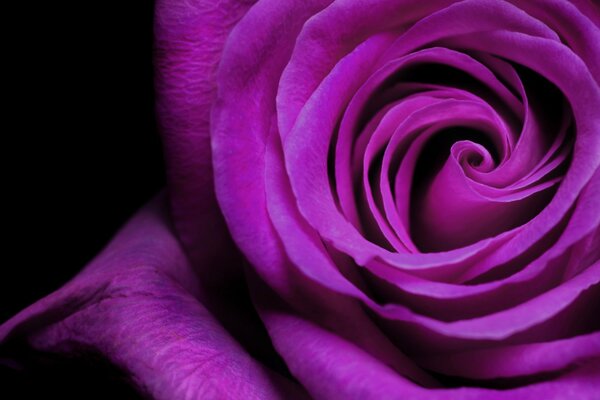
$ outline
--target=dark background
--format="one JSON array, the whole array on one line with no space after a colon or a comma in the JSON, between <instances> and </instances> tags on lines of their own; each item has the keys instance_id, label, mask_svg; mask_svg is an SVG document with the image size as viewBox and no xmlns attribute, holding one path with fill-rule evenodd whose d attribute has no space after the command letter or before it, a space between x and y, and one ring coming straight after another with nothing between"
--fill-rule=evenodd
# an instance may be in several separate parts
<instances>
[{"instance_id":1,"label":"dark background","mask_svg":"<svg viewBox=\"0 0 600 400\"><path fill-rule=\"evenodd\" d=\"M10 103L3 107L2 135L3 169L2 196L4 200L2 274L0 281L0 324L21 309L56 289L73 276L97 253L129 216L164 185L164 169L154 110L152 50L153 1L107 1L100 2L23 2L21 10L7 11L4 18L11 20L10 36L4 38L3 62L10 70L5 75L3 97ZM22 372L0 365L3 398L35 398L45 396L52 398L135 398L135 394L111 367L95 361L82 362L46 360ZM10 389L18 391L7 397Z\"/></svg>"}]
</instances>

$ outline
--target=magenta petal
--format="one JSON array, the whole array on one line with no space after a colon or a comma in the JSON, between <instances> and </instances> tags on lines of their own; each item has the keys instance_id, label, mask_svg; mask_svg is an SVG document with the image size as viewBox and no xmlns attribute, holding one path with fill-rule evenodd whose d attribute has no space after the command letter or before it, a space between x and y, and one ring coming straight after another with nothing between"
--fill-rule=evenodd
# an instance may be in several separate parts
<instances>
[{"instance_id":1,"label":"magenta petal","mask_svg":"<svg viewBox=\"0 0 600 400\"><path fill-rule=\"evenodd\" d=\"M35 350L58 353L87 352L99 353L127 373L143 393L158 399L209 398L302 398L302 390L254 360L232 337L196 298L198 288L191 267L165 216L164 198L159 198L144 208L123 228L107 248L76 277L62 288L24 310L0 327L0 339L3 346L18 340L26 340Z\"/></svg>"},{"instance_id":2,"label":"magenta petal","mask_svg":"<svg viewBox=\"0 0 600 400\"><path fill-rule=\"evenodd\" d=\"M448 375L456 375L476 379L489 379L503 377L525 376L565 369L574 365L598 358L600 354L600 333L596 332L589 334L548 342L525 344L500 347L490 349L476 350L453 354L447 354L420 359L419 363L433 371L442 372Z\"/></svg>"},{"instance_id":3,"label":"magenta petal","mask_svg":"<svg viewBox=\"0 0 600 400\"><path fill-rule=\"evenodd\" d=\"M270 295L266 289L262 288L256 290L254 295L262 317L273 339L275 346L290 368L291 372L304 386L314 398L375 399L409 399L422 400L513 399L536 400L540 398L562 400L571 398L574 393L577 398L591 400L597 397L597 381L600 377L600 363L596 361L582 366L549 382L538 383L507 390L497 390L467 387L452 389L425 389L395 373L386 365L347 341L292 312Z\"/></svg>"},{"instance_id":4,"label":"magenta petal","mask_svg":"<svg viewBox=\"0 0 600 400\"><path fill-rule=\"evenodd\" d=\"M214 257L223 257L224 250L221 246L227 242L228 234L215 198L213 178L210 136L210 110L217 93L216 72L226 40L231 30L256 0L235 1L231 0L215 2L208 0L157 0L155 14L155 26L157 114L164 142L171 211L178 234L195 264L210 263Z\"/></svg>"}]
</instances>

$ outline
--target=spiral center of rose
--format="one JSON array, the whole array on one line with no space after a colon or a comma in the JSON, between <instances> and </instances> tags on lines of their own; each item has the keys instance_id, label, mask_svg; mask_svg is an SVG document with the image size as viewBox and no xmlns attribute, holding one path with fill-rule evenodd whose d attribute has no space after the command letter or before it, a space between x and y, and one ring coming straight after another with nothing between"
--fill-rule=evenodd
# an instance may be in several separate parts
<instances>
[{"instance_id":1,"label":"spiral center of rose","mask_svg":"<svg viewBox=\"0 0 600 400\"><path fill-rule=\"evenodd\" d=\"M573 127L571 111L561 93L552 83L526 68L486 54L457 52L449 49L431 48L385 64L354 94L339 124L339 131L330 150L330 175L336 190L339 207L369 240L393 251L426 252L447 251L502 234L510 235L511 230L527 223L550 201L568 164L571 147L569 132Z\"/></svg>"}]
</instances>

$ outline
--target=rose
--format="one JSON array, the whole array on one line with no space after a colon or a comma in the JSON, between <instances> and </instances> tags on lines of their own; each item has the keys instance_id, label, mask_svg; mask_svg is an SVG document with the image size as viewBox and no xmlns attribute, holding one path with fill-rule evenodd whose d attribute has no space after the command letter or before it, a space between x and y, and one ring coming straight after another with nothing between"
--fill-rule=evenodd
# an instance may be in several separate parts
<instances>
[{"instance_id":1,"label":"rose","mask_svg":"<svg viewBox=\"0 0 600 400\"><path fill-rule=\"evenodd\" d=\"M141 391L154 398L510 398L596 398L600 390L600 335L597 316L600 273L600 87L600 10L590 1L333 1L185 2L163 0L156 5L158 115L164 132L169 176L169 214L162 194L133 218L102 254L64 287L7 321L0 332L5 347L24 341L34 349L64 353L96 351L127 372ZM249 263L241 262L228 238L229 231ZM262 327L285 365L277 362Z\"/></svg>"}]
</instances>

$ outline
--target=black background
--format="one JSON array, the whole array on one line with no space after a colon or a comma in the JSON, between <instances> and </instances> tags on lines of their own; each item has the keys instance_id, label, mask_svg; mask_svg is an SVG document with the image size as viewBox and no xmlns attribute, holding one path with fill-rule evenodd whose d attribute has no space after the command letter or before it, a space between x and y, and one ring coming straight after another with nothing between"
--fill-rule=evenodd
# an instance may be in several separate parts
<instances>
[{"instance_id":1,"label":"black background","mask_svg":"<svg viewBox=\"0 0 600 400\"><path fill-rule=\"evenodd\" d=\"M129 216L164 185L164 172L160 141L155 121L153 83L153 1L106 1L99 2L46 2L42 4L23 2L21 10L5 11L4 18L12 24L4 52L5 82L2 131L3 172L2 195L4 202L2 272L0 283L0 323L4 321L22 308L56 289L73 276L97 253ZM31 369L19 371L0 365L3 398L37 398L43 395L52 398L135 398L135 394L111 367L95 361L80 362L47 360ZM17 391L7 397L11 388Z\"/></svg>"}]
</instances>

